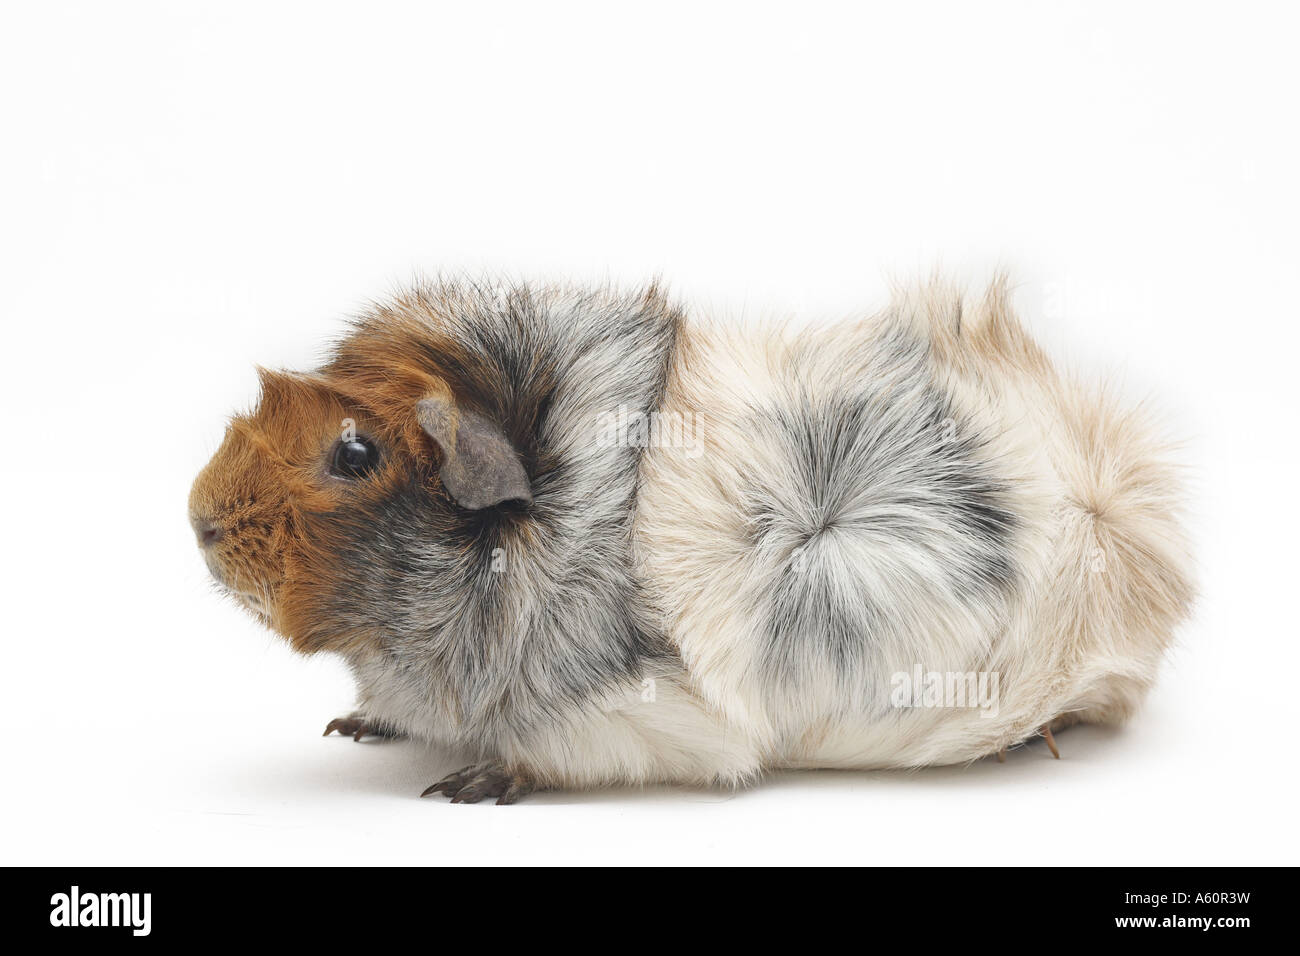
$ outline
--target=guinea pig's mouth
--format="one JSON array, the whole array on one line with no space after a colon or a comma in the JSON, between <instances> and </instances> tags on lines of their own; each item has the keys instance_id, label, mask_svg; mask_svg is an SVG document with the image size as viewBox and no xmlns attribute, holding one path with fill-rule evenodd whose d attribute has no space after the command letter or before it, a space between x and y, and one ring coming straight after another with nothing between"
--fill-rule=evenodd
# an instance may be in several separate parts
<instances>
[{"instance_id":1,"label":"guinea pig's mouth","mask_svg":"<svg viewBox=\"0 0 1300 956\"><path fill-rule=\"evenodd\" d=\"M269 621L271 610L269 600L265 597L256 593L240 591L232 591L236 598L247 608L259 616Z\"/></svg>"},{"instance_id":2,"label":"guinea pig's mouth","mask_svg":"<svg viewBox=\"0 0 1300 956\"><path fill-rule=\"evenodd\" d=\"M206 563L212 579L218 588L269 626L272 620L273 600L269 588L261 587L251 590L246 587L237 586L226 579L216 562L207 557Z\"/></svg>"},{"instance_id":3,"label":"guinea pig's mouth","mask_svg":"<svg viewBox=\"0 0 1300 956\"><path fill-rule=\"evenodd\" d=\"M272 599L269 594L223 586L223 590L233 598L239 604L248 611L263 624L269 627L273 627L273 606Z\"/></svg>"}]
</instances>

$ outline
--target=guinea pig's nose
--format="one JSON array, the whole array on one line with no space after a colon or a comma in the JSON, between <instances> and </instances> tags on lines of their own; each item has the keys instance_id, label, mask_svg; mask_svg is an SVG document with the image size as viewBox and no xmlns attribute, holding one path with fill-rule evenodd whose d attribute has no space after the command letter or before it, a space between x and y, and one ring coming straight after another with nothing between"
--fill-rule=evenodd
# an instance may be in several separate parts
<instances>
[{"instance_id":1,"label":"guinea pig's nose","mask_svg":"<svg viewBox=\"0 0 1300 956\"><path fill-rule=\"evenodd\" d=\"M191 516L191 523L194 528L199 545L204 548L211 547L221 540L223 533L221 527L211 520L196 516Z\"/></svg>"}]
</instances>

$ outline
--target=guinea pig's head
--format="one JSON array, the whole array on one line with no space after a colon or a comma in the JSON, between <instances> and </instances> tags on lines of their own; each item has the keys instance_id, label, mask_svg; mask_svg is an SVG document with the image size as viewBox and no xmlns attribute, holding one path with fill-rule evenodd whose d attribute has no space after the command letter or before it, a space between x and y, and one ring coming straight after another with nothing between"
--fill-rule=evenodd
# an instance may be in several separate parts
<instances>
[{"instance_id":1,"label":"guinea pig's head","mask_svg":"<svg viewBox=\"0 0 1300 956\"><path fill-rule=\"evenodd\" d=\"M261 395L253 412L233 417L220 448L192 485L188 512L203 558L217 583L300 651L351 650L377 639L395 612L385 590L422 588L428 596L451 583L437 580L436 558L439 541L451 542L464 527L506 503L531 501L530 482L515 450L495 421L455 395L445 381L421 372L388 368L378 375L329 368L310 374L261 371Z\"/></svg>"}]
</instances>

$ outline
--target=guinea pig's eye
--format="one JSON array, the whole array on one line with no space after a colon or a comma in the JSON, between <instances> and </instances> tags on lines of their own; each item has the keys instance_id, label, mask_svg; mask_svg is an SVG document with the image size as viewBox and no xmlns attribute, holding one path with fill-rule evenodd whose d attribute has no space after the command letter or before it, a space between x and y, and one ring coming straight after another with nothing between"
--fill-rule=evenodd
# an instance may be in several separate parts
<instances>
[{"instance_id":1,"label":"guinea pig's eye","mask_svg":"<svg viewBox=\"0 0 1300 956\"><path fill-rule=\"evenodd\" d=\"M364 439L357 438L337 442L333 451L330 469L331 473L338 477L350 479L361 478L373 471L379 464L379 451L372 443Z\"/></svg>"}]
</instances>

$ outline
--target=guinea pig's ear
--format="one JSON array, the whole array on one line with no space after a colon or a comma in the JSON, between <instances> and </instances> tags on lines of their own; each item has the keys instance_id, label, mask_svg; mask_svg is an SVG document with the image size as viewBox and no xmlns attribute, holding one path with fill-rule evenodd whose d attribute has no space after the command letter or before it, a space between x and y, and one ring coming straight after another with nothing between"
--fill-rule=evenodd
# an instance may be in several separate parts
<instances>
[{"instance_id":1,"label":"guinea pig's ear","mask_svg":"<svg viewBox=\"0 0 1300 956\"><path fill-rule=\"evenodd\" d=\"M513 447L499 426L472 410L459 408L448 394L434 393L416 402L416 416L420 427L438 445L444 459L440 472L444 486L460 506L472 510L487 508L509 500L532 501L529 481Z\"/></svg>"}]
</instances>

